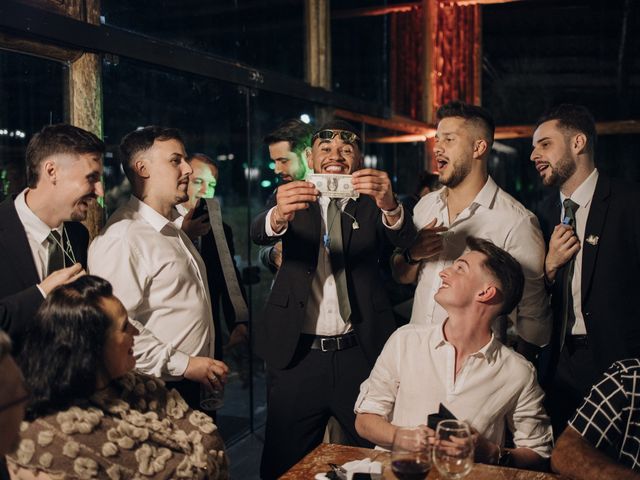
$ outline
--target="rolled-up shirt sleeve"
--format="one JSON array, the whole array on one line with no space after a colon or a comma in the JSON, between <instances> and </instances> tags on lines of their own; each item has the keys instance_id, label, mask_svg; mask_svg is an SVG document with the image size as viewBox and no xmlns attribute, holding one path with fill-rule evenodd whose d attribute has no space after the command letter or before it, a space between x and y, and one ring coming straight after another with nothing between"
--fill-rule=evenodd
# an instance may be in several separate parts
<instances>
[{"instance_id":1,"label":"rolled-up shirt sleeve","mask_svg":"<svg viewBox=\"0 0 640 480\"><path fill-rule=\"evenodd\" d=\"M506 420L513 435L513 440L516 447L530 448L544 458L550 457L553 444L553 436L549 418L543 406L544 393L537 382L534 367L529 364L530 370L529 378L517 399L515 408L511 417Z\"/></svg>"},{"instance_id":2,"label":"rolled-up shirt sleeve","mask_svg":"<svg viewBox=\"0 0 640 480\"><path fill-rule=\"evenodd\" d=\"M189 361L189 355L175 349L172 345L162 342L147 329L137 316L137 311L144 299L149 276L139 253L134 246L127 241L126 237L104 236L93 241L88 252L88 270L90 274L102 277L112 284L114 296L122 302L133 324L140 331L134 342L134 353L136 360L136 368L142 372L159 377L166 375L177 377L183 376Z\"/></svg>"},{"instance_id":3,"label":"rolled-up shirt sleeve","mask_svg":"<svg viewBox=\"0 0 640 480\"><path fill-rule=\"evenodd\" d=\"M536 217L532 215L523 217L511 230L507 238L505 248L522 266L525 279L523 295L515 313L515 326L517 334L526 341L541 347L547 345L550 339L552 323L552 314L548 296L544 281L544 271L545 243Z\"/></svg>"},{"instance_id":4,"label":"rolled-up shirt sleeve","mask_svg":"<svg viewBox=\"0 0 640 480\"><path fill-rule=\"evenodd\" d=\"M375 364L368 379L361 384L360 393L356 401L354 409L355 413L369 413L379 415L389 421L391 420L398 390L400 377L399 372L400 365L398 351L399 347L398 336L395 334L390 337Z\"/></svg>"}]
</instances>

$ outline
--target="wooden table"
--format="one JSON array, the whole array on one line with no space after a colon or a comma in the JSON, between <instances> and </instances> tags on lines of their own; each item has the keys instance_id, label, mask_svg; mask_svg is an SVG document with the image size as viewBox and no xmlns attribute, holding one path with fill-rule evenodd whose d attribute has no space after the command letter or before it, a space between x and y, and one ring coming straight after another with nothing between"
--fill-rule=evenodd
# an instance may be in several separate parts
<instances>
[{"instance_id":1,"label":"wooden table","mask_svg":"<svg viewBox=\"0 0 640 480\"><path fill-rule=\"evenodd\" d=\"M397 480L390 469L390 452L332 444L321 444L285 474L281 479L290 480L312 480L316 474L326 472L330 469L327 463L334 463L341 465L349 461L367 458L382 462L384 469L383 480ZM565 478L554 474L479 464L475 464L471 472L465 479L470 480L561 480ZM428 480L437 480L442 478L434 466L428 476Z\"/></svg>"}]
</instances>

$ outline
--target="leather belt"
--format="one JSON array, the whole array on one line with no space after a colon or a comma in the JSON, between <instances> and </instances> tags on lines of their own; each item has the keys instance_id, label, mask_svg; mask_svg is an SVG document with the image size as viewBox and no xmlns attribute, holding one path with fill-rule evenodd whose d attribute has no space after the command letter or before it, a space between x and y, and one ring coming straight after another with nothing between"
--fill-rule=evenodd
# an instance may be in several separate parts
<instances>
[{"instance_id":1,"label":"leather belt","mask_svg":"<svg viewBox=\"0 0 640 480\"><path fill-rule=\"evenodd\" d=\"M342 335L332 336L324 336L304 335L312 339L310 348L314 350L320 350L324 352L333 351L338 351L347 349L357 345L358 341L356 333L352 331Z\"/></svg>"}]
</instances>

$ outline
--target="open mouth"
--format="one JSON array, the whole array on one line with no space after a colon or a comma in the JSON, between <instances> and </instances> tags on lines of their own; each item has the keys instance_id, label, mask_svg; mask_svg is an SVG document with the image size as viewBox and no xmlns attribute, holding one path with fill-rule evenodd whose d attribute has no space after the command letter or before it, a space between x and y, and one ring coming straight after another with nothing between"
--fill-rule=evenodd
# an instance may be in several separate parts
<instances>
[{"instance_id":1,"label":"open mouth","mask_svg":"<svg viewBox=\"0 0 640 480\"><path fill-rule=\"evenodd\" d=\"M436 157L436 160L438 171L441 171L445 169L448 164L448 161L443 157Z\"/></svg>"},{"instance_id":2,"label":"open mouth","mask_svg":"<svg viewBox=\"0 0 640 480\"><path fill-rule=\"evenodd\" d=\"M536 163L536 170L537 170L539 174L541 174L549 168L550 166L548 163L544 162L538 162L540 163Z\"/></svg>"},{"instance_id":3,"label":"open mouth","mask_svg":"<svg viewBox=\"0 0 640 480\"><path fill-rule=\"evenodd\" d=\"M342 164L331 164L323 167L323 169L325 173L336 174L340 174L347 173L347 170L346 165Z\"/></svg>"}]
</instances>

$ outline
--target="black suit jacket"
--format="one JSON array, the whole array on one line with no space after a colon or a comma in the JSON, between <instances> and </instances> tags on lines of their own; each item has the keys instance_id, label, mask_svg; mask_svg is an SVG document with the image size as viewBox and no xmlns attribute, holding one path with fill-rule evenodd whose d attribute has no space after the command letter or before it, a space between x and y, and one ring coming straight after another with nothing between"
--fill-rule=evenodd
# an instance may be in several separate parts
<instances>
[{"instance_id":1,"label":"black suit jacket","mask_svg":"<svg viewBox=\"0 0 640 480\"><path fill-rule=\"evenodd\" d=\"M592 201L585 231L585 238L581 239L583 251L581 285L582 310L589 339L589 343L593 350L595 364L602 371L614 361L626 358L640 356L640 186L611 179L600 173ZM552 344L553 360L558 361L560 342L559 334L562 311L562 288L567 271L564 266L559 272L552 289L552 306L554 317ZM540 221L547 245L554 228L560 221L561 208L559 192L555 192L543 205Z\"/></svg>"},{"instance_id":2,"label":"black suit jacket","mask_svg":"<svg viewBox=\"0 0 640 480\"><path fill-rule=\"evenodd\" d=\"M220 310L222 310L229 333L235 328L236 322L235 312L229 294L213 233L210 231L205 235L201 237L201 255L206 267L209 290L212 302L214 325L216 330L215 341L215 357L221 359L222 357L222 341L220 317ZM222 223L228 248L233 261L234 268L238 283L243 297L246 303L246 292L242 283L241 275L237 268L234 257L235 251L233 237L233 232L230 226L225 223Z\"/></svg>"},{"instance_id":3,"label":"black suit jacket","mask_svg":"<svg viewBox=\"0 0 640 480\"><path fill-rule=\"evenodd\" d=\"M356 230L352 229L352 220L345 214L342 218L343 247L345 254L347 284L352 311L351 321L363 351L372 366L385 343L396 327L392 310L380 277L379 255L384 241L402 248L408 248L416 238L416 230L410 216L406 215L401 230L394 231L382 226L381 212L370 197L362 196L355 201L348 201L345 211L357 219L360 228ZM292 359L299 339L313 279L317 266L321 237L321 215L319 203L313 202L307 210L298 211L283 237L283 260L262 315L254 328L256 353L268 362L271 368L285 368ZM264 226L268 210L256 216L252 223L251 235L254 242L261 245L269 244L273 239L267 237Z\"/></svg>"},{"instance_id":4,"label":"black suit jacket","mask_svg":"<svg viewBox=\"0 0 640 480\"><path fill-rule=\"evenodd\" d=\"M13 198L9 198L0 204L0 328L8 332L14 344L14 352L18 352L24 336L30 325L37 310L43 301L43 296L36 286L40 282L24 227L19 218L15 206ZM87 230L80 222L65 222L65 228L72 245L76 260L86 268L87 252L89 237Z\"/></svg>"}]
</instances>

